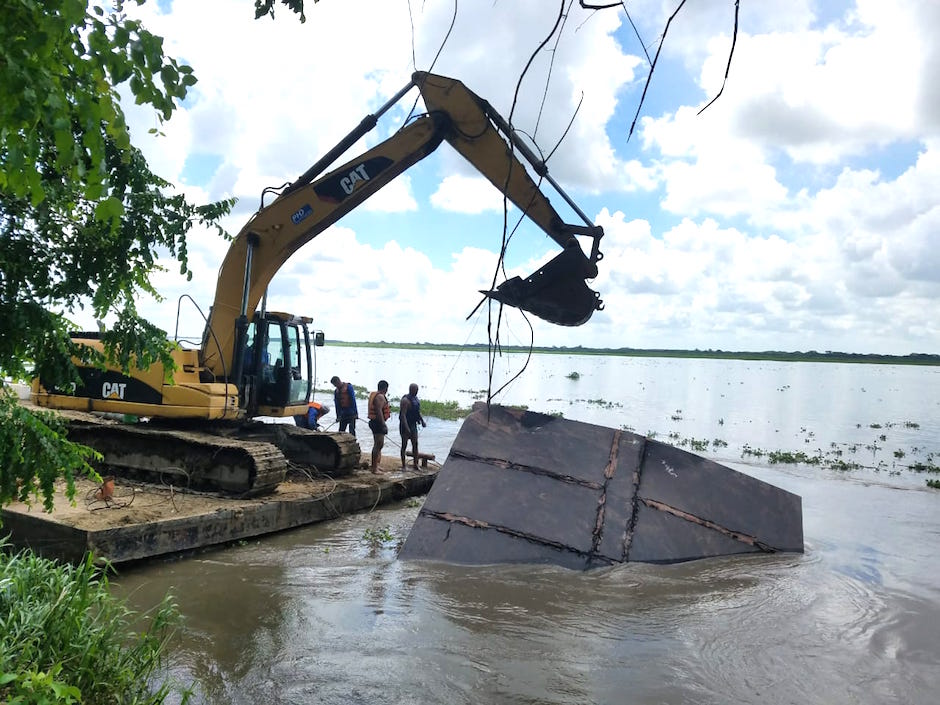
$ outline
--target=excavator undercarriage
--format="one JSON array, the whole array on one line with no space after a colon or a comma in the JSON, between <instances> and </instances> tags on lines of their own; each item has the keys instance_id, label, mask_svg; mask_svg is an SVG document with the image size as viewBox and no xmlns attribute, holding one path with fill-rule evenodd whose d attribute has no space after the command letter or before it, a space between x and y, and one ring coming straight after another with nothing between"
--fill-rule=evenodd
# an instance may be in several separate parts
<instances>
[{"instance_id":1,"label":"excavator undercarriage","mask_svg":"<svg viewBox=\"0 0 940 705\"><path fill-rule=\"evenodd\" d=\"M265 423L257 421L200 423L195 421L165 420L129 423L99 415L73 411L62 411L69 421L69 439L93 448L103 456L96 464L99 473L193 490L243 497L253 497L271 493L293 470L310 476L322 475L337 477L351 474L359 465L361 450L355 437L347 433L313 431L282 423Z\"/></svg>"}]
</instances>

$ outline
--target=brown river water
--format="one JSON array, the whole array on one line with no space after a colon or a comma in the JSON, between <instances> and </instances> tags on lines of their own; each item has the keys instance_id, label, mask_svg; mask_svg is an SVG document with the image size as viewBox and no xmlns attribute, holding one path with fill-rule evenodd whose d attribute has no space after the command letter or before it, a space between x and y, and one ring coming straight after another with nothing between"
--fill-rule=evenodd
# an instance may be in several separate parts
<instances>
[{"instance_id":1,"label":"brown river water","mask_svg":"<svg viewBox=\"0 0 940 705\"><path fill-rule=\"evenodd\" d=\"M546 566L463 567L395 559L420 507L419 499L248 542L131 567L114 578L114 591L142 611L172 592L186 621L172 647L166 675L194 687L196 703L712 703L940 703L940 494L906 466L914 461L940 463L940 369L912 367L540 356L502 401L681 442L685 437L721 439L702 454L803 497L805 554L721 558L668 566L635 563L584 573ZM415 378L425 399L469 401L486 383L478 357L452 354L344 349L321 353L325 378L348 367L351 381L369 388L379 376L389 379L395 392ZM844 472L803 464L771 464L764 457L742 454L744 448L846 454L867 467ZM444 458L460 423L431 419L422 444ZM369 543L370 533L388 540Z\"/></svg>"}]
</instances>

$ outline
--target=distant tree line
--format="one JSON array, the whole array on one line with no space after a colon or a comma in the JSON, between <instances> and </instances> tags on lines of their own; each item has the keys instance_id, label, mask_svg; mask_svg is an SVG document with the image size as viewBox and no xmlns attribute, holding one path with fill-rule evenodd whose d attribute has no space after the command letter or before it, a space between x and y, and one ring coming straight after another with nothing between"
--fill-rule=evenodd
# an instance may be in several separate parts
<instances>
[{"instance_id":1,"label":"distant tree line","mask_svg":"<svg viewBox=\"0 0 940 705\"><path fill-rule=\"evenodd\" d=\"M618 356L757 360L850 363L924 365L940 365L940 354L912 353L905 356L831 351L820 352L814 351L762 351L758 352L714 350L642 349L626 347L616 348L584 347L586 346L569 346L533 347L532 352L550 354L609 355ZM487 350L488 345L483 343L462 345L433 343L358 342L334 340L326 342L330 345L357 347L374 347L404 349L457 350ZM501 350L508 353L529 353L529 348L520 346L502 346Z\"/></svg>"}]
</instances>

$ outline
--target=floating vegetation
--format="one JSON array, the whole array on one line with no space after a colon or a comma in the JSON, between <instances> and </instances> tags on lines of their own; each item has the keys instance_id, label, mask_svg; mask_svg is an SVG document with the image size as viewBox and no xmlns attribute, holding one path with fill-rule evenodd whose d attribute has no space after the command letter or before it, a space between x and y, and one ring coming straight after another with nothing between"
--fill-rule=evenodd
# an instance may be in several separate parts
<instances>
[{"instance_id":1,"label":"floating vegetation","mask_svg":"<svg viewBox=\"0 0 940 705\"><path fill-rule=\"evenodd\" d=\"M456 420L468 416L473 410L467 407L462 407L455 401L443 401L421 400L421 411L423 416L428 417L428 416L445 420Z\"/></svg>"},{"instance_id":2,"label":"floating vegetation","mask_svg":"<svg viewBox=\"0 0 940 705\"><path fill-rule=\"evenodd\" d=\"M580 379L580 375L578 371L573 371L567 375L566 376L567 378L572 380L576 380Z\"/></svg>"},{"instance_id":3,"label":"floating vegetation","mask_svg":"<svg viewBox=\"0 0 940 705\"><path fill-rule=\"evenodd\" d=\"M820 467L831 470L842 471L856 470L866 467L877 470L885 468L877 466L865 466L859 463L847 461L841 459L842 450L836 450L830 454L824 453L819 449L815 455L810 455L801 451L767 450L752 447L746 444L742 450L742 457L750 456L758 458L766 458L769 464L802 464Z\"/></svg>"},{"instance_id":4,"label":"floating vegetation","mask_svg":"<svg viewBox=\"0 0 940 705\"><path fill-rule=\"evenodd\" d=\"M765 454L764 450L751 448L749 444L745 444L742 449L742 457L751 456L759 458L763 457Z\"/></svg>"},{"instance_id":5,"label":"floating vegetation","mask_svg":"<svg viewBox=\"0 0 940 705\"><path fill-rule=\"evenodd\" d=\"M831 459L827 461L827 467L832 470L843 471L843 472L855 470L863 468L859 463L845 461L838 459Z\"/></svg>"},{"instance_id":6,"label":"floating vegetation","mask_svg":"<svg viewBox=\"0 0 940 705\"><path fill-rule=\"evenodd\" d=\"M780 451L771 451L766 454L769 464L801 464L818 465L822 464L822 458L819 456L810 456L802 452Z\"/></svg>"},{"instance_id":7,"label":"floating vegetation","mask_svg":"<svg viewBox=\"0 0 940 705\"><path fill-rule=\"evenodd\" d=\"M707 439L698 439L691 437L684 438L678 432L674 431L667 434L671 445L683 448L688 448L693 451L698 452L704 452L708 450L710 445L715 448L723 447L727 447L728 443L720 439L714 439L712 442Z\"/></svg>"},{"instance_id":8,"label":"floating vegetation","mask_svg":"<svg viewBox=\"0 0 940 705\"><path fill-rule=\"evenodd\" d=\"M366 529L362 538L363 542L367 543L371 548L376 549L388 544L395 542L396 538L391 532L390 527L386 525L380 528L374 527Z\"/></svg>"},{"instance_id":9,"label":"floating vegetation","mask_svg":"<svg viewBox=\"0 0 940 705\"><path fill-rule=\"evenodd\" d=\"M424 417L432 417L444 420L456 420L464 418L470 414L472 409L468 407L461 407L457 401L437 401L421 399L421 412ZM397 413L400 409L400 401L390 400L390 409L393 413Z\"/></svg>"},{"instance_id":10,"label":"floating vegetation","mask_svg":"<svg viewBox=\"0 0 940 705\"><path fill-rule=\"evenodd\" d=\"M608 409L618 408L622 408L622 404L618 402L609 401L604 399L588 399L586 400L578 400L580 401L584 401L588 404L602 407Z\"/></svg>"},{"instance_id":11,"label":"floating vegetation","mask_svg":"<svg viewBox=\"0 0 940 705\"><path fill-rule=\"evenodd\" d=\"M770 464L803 464L841 472L865 469L877 472L886 472L892 476L899 476L904 469L919 473L940 474L940 467L934 463L934 453L927 453L926 462L918 462L902 465L896 462L910 455L921 455L923 451L922 447L914 446L906 450L899 448L892 451L894 461L890 462L884 458L879 458L873 463L864 463L843 459L844 453L855 454L862 448L870 452L877 458L878 453L884 449L879 443L887 442L887 434L879 434L878 438L870 444L863 445L859 443L845 444L830 442L828 452L818 448L815 454L786 450L766 450L745 444L742 449L742 457L751 457L765 459ZM896 424L870 424L870 428L891 428ZM940 489L940 480L927 480L928 486ZM912 422L905 422L904 427L909 429L918 425ZM802 427L801 432L808 433L810 437L816 435ZM857 424L856 428L862 428L861 424Z\"/></svg>"},{"instance_id":12,"label":"floating vegetation","mask_svg":"<svg viewBox=\"0 0 940 705\"><path fill-rule=\"evenodd\" d=\"M674 414L670 417L673 421L681 421L682 419L682 411L681 409L677 409Z\"/></svg>"}]
</instances>

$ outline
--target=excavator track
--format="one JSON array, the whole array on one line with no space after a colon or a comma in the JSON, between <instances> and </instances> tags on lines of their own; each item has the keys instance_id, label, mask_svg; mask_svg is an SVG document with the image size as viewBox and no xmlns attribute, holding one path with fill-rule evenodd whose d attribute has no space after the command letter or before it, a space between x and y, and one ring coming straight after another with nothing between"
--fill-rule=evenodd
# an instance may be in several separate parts
<instances>
[{"instance_id":1,"label":"excavator track","mask_svg":"<svg viewBox=\"0 0 940 705\"><path fill-rule=\"evenodd\" d=\"M263 442L276 446L290 465L301 467L313 473L337 477L351 474L358 468L361 458L361 449L355 437L349 433L316 431L299 427L291 423L268 423L256 420L238 421L214 421L210 422L189 420L160 419L150 422L159 424L163 428L199 432L239 442Z\"/></svg>"},{"instance_id":2,"label":"excavator track","mask_svg":"<svg viewBox=\"0 0 940 705\"><path fill-rule=\"evenodd\" d=\"M298 467L309 473L339 477L352 474L360 465L361 449L355 437L348 433L313 431L288 424L272 424L255 421L237 422L152 421L145 423L121 423L114 418L82 412L61 411L69 420L69 437L100 452L103 458L98 464L100 472L150 482L157 482L195 490L250 497L271 493L286 477L289 467Z\"/></svg>"},{"instance_id":3,"label":"excavator track","mask_svg":"<svg viewBox=\"0 0 940 705\"><path fill-rule=\"evenodd\" d=\"M349 433L339 432L314 431L286 423L267 423L256 421L250 421L237 424L213 424L213 432L229 437L266 442L277 446L291 464L334 477L349 475L358 468L361 458L361 448L355 437Z\"/></svg>"},{"instance_id":4,"label":"excavator track","mask_svg":"<svg viewBox=\"0 0 940 705\"><path fill-rule=\"evenodd\" d=\"M271 493L286 476L288 463L283 453L273 444L257 441L228 438L205 432L154 427L146 423L132 424L117 423L104 419L69 419L69 439L93 448L103 455L98 464L99 472L149 482L168 484L193 490L214 492L243 497L251 497Z\"/></svg>"}]
</instances>

